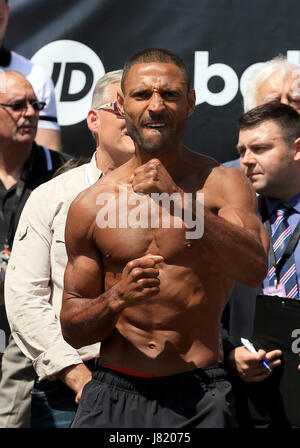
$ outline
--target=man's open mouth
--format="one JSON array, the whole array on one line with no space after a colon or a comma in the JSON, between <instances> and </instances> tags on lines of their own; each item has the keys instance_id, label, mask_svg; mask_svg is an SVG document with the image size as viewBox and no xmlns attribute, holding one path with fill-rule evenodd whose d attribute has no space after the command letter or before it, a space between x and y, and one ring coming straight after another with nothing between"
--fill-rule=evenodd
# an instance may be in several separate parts
<instances>
[{"instance_id":1,"label":"man's open mouth","mask_svg":"<svg viewBox=\"0 0 300 448\"><path fill-rule=\"evenodd\" d=\"M166 127L168 125L165 123L146 123L144 126L151 129L162 129Z\"/></svg>"}]
</instances>

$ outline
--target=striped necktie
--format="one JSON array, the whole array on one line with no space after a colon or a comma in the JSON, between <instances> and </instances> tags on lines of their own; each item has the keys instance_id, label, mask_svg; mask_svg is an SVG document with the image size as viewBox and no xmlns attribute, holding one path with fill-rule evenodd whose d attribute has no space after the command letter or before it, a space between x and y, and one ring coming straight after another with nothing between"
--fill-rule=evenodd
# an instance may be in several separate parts
<instances>
[{"instance_id":1,"label":"striped necktie","mask_svg":"<svg viewBox=\"0 0 300 448\"><path fill-rule=\"evenodd\" d=\"M279 204L279 208L277 210L276 220L273 226L272 235L272 242L276 263L277 265L285 251L292 234L291 229L287 222L287 217L293 212L293 208L288 205L283 204ZM298 288L294 254L292 253L285 261L280 271L280 276L277 283L285 285L286 297L291 298L299 297L299 292ZM275 285L275 268L274 266L269 270L268 277L271 285Z\"/></svg>"}]
</instances>

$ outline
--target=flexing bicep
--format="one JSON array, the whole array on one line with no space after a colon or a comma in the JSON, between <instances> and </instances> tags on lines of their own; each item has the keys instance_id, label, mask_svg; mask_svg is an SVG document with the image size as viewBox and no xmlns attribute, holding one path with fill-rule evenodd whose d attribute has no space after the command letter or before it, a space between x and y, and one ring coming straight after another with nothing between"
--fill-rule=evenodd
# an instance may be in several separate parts
<instances>
[{"instance_id":1,"label":"flexing bicep","mask_svg":"<svg viewBox=\"0 0 300 448\"><path fill-rule=\"evenodd\" d=\"M269 245L269 237L258 215L257 204L257 198L254 189L246 177L241 173L236 170L229 170L234 171L225 184L226 186L223 191L223 202L218 212L218 215L227 221L240 227L248 231L264 248L267 253Z\"/></svg>"},{"instance_id":2,"label":"flexing bicep","mask_svg":"<svg viewBox=\"0 0 300 448\"><path fill-rule=\"evenodd\" d=\"M66 226L66 246L68 257L68 261L65 273L63 301L60 317L63 335L68 343L77 348L104 340L114 329L119 314L112 310L111 303L111 295L112 287L106 294L104 291L101 253L98 249L94 240L95 207L93 203L89 208L89 202L85 200L83 208L71 205Z\"/></svg>"},{"instance_id":3,"label":"flexing bicep","mask_svg":"<svg viewBox=\"0 0 300 448\"><path fill-rule=\"evenodd\" d=\"M66 267L64 278L64 298L72 297L85 298L94 298L98 296L103 292L102 271L101 258L97 255L87 250L84 255L78 255L69 260Z\"/></svg>"},{"instance_id":4,"label":"flexing bicep","mask_svg":"<svg viewBox=\"0 0 300 448\"><path fill-rule=\"evenodd\" d=\"M89 210L80 206L80 204L73 203L70 208L67 219L65 234L66 248L68 259L64 279L64 300L71 297L84 298L95 298L103 292L102 269L102 263L101 254L94 243L93 234L94 216Z\"/></svg>"}]
</instances>

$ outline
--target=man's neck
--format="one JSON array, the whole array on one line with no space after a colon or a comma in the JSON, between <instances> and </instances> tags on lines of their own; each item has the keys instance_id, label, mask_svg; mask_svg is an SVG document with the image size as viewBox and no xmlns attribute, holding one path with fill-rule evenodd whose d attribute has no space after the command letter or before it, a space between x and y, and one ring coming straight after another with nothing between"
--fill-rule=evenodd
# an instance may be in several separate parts
<instances>
[{"instance_id":1,"label":"man's neck","mask_svg":"<svg viewBox=\"0 0 300 448\"><path fill-rule=\"evenodd\" d=\"M283 203L286 202L290 201L293 198L298 194L299 194L300 190L300 184L299 187L294 189L292 189L274 197L273 199L276 199Z\"/></svg>"},{"instance_id":2,"label":"man's neck","mask_svg":"<svg viewBox=\"0 0 300 448\"><path fill-rule=\"evenodd\" d=\"M25 144L5 144L5 142L0 142L1 147L0 154L0 178L6 189L11 188L20 178L24 164L29 156L32 149L32 143L24 145Z\"/></svg>"},{"instance_id":3,"label":"man's neck","mask_svg":"<svg viewBox=\"0 0 300 448\"><path fill-rule=\"evenodd\" d=\"M102 172L105 176L108 172L112 171L117 168L123 163L128 160L120 161L118 163L105 151L98 147L96 151L96 164L97 166Z\"/></svg>"}]
</instances>

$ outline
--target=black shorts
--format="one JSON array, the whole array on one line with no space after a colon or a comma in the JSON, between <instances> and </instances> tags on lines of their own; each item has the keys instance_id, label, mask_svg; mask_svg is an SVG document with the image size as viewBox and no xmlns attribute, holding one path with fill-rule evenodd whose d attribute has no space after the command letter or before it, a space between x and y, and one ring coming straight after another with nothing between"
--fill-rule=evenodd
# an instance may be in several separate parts
<instances>
[{"instance_id":1,"label":"black shorts","mask_svg":"<svg viewBox=\"0 0 300 448\"><path fill-rule=\"evenodd\" d=\"M226 378L226 372L220 364L169 376L144 378L123 374L100 366L93 374L93 379L84 387L81 400L71 427L94 428L230 428L237 427L235 409L233 401L231 385Z\"/></svg>"}]
</instances>

